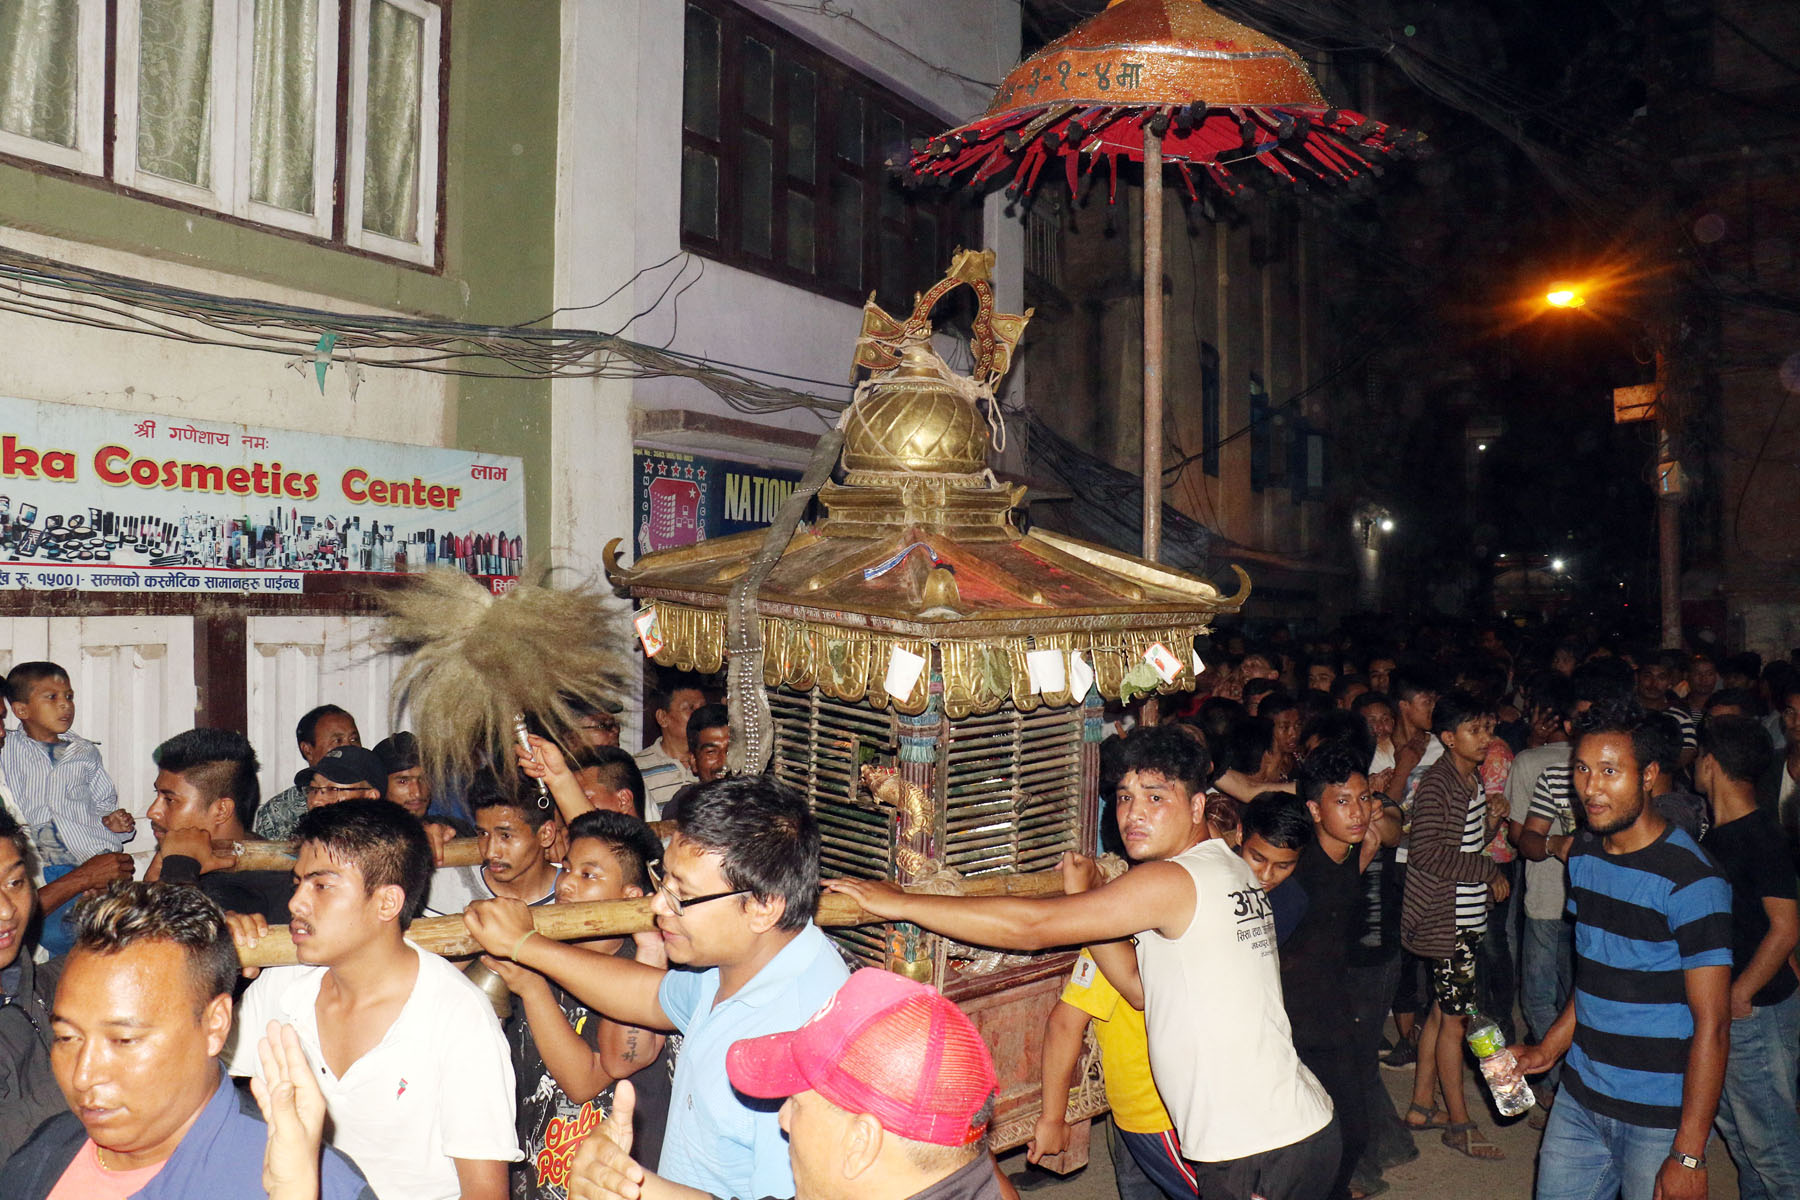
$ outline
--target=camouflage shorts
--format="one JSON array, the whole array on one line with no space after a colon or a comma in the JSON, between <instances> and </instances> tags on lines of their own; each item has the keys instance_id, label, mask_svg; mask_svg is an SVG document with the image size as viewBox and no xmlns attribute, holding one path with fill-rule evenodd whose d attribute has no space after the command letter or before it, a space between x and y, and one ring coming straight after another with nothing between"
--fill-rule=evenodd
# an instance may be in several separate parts
<instances>
[{"instance_id":1,"label":"camouflage shorts","mask_svg":"<svg viewBox=\"0 0 1800 1200\"><path fill-rule=\"evenodd\" d=\"M1449 958L1432 960L1431 973L1433 999L1447 1016L1466 1016L1477 1012L1476 969L1477 954L1482 935L1479 931L1460 931L1456 936L1454 950Z\"/></svg>"}]
</instances>

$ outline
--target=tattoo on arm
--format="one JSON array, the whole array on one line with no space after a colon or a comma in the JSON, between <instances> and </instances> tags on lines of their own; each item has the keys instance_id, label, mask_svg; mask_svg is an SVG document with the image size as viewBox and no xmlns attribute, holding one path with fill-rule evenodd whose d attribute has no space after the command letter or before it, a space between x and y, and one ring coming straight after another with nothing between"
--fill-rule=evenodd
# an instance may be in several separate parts
<instances>
[{"instance_id":1,"label":"tattoo on arm","mask_svg":"<svg viewBox=\"0 0 1800 1200\"><path fill-rule=\"evenodd\" d=\"M637 1061L638 1057L640 1030L634 1027L625 1032L625 1043L620 1056L621 1060L629 1063Z\"/></svg>"}]
</instances>

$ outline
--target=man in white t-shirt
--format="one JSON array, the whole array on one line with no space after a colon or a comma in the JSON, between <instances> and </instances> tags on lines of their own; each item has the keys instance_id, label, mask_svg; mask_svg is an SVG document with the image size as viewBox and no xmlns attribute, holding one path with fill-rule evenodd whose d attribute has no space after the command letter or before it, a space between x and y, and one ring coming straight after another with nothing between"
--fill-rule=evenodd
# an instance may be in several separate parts
<instances>
[{"instance_id":1,"label":"man in white t-shirt","mask_svg":"<svg viewBox=\"0 0 1800 1200\"><path fill-rule=\"evenodd\" d=\"M382 1200L503 1200L508 1190L507 1164L519 1158L514 1123L514 1083L508 1049L489 1001L455 966L405 940L404 931L423 900L432 869L431 849L418 822L397 805L381 800L352 800L313 809L301 820L290 929L302 965L268 969L249 987L240 1006L228 1071L240 1077L261 1074L255 1039L270 1018L294 1024L326 1098L332 1145L354 1161ZM243 949L268 929L260 917L232 916L234 934Z\"/></svg>"},{"instance_id":2,"label":"man in white t-shirt","mask_svg":"<svg viewBox=\"0 0 1800 1200\"><path fill-rule=\"evenodd\" d=\"M1116 881L1101 887L1091 861L1072 854L1064 857L1065 886L1080 893L1051 899L983 898L913 895L883 881L833 880L825 886L851 896L875 916L914 923L966 943L1021 951L1088 944L1103 971L1127 1001L1145 1011L1152 1074L1179 1136L1182 1152L1196 1163L1204 1195L1232 1200L1320 1200L1331 1187L1341 1150L1337 1119L1322 1086L1297 1058L1282 998L1271 909L1252 869L1223 841L1209 840L1205 818L1206 748L1172 725L1135 729L1122 741L1117 813L1127 855L1139 863Z\"/></svg>"}]
</instances>

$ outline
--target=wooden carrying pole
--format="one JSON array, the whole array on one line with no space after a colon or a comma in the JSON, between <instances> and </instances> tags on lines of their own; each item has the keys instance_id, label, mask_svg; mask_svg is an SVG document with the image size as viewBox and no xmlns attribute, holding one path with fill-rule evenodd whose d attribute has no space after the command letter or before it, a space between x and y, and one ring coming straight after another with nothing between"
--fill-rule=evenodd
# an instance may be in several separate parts
<instances>
[{"instance_id":1,"label":"wooden carrying pole","mask_svg":"<svg viewBox=\"0 0 1800 1200\"><path fill-rule=\"evenodd\" d=\"M625 936L654 928L649 898L539 906L530 910L535 929L548 939L566 941ZM445 957L465 957L483 952L468 932L460 914L414 921L406 936L424 949ZM1060 871L1053 870L1028 874L971 879L964 882L963 896L1045 897L1064 894ZM299 962L287 926L272 926L253 948L239 950L240 964L246 968L291 965ZM838 927L877 923L882 919L869 914L847 896L829 892L822 894L816 921L819 926Z\"/></svg>"},{"instance_id":2,"label":"wooden carrying pole","mask_svg":"<svg viewBox=\"0 0 1800 1200\"><path fill-rule=\"evenodd\" d=\"M288 871L292 869L297 852L298 842L249 840L240 842L216 841L214 845L215 854L234 859L230 871ZM442 859L437 865L454 867L478 865L483 861L477 838L458 838L445 843ZM649 822L652 832L665 842L673 836L675 823L671 821Z\"/></svg>"}]
</instances>

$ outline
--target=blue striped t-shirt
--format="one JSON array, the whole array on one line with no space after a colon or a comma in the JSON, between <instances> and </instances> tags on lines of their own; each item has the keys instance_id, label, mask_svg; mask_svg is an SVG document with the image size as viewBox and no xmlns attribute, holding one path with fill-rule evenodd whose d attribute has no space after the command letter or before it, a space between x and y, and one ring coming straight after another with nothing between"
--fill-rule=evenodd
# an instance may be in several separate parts
<instances>
[{"instance_id":1,"label":"blue striped t-shirt","mask_svg":"<svg viewBox=\"0 0 1800 1200\"><path fill-rule=\"evenodd\" d=\"M1567 910L1574 918L1576 1028L1564 1078L1573 1095L1592 1112L1641 1127L1674 1129L1679 1125L1684 1075L1694 1026L1686 995L1684 969L1731 965L1731 891L1724 875L1692 838L1672 823L1661 837L1642 850L1616 855L1607 853L1592 832L1577 833L1569 854Z\"/></svg>"}]
</instances>

